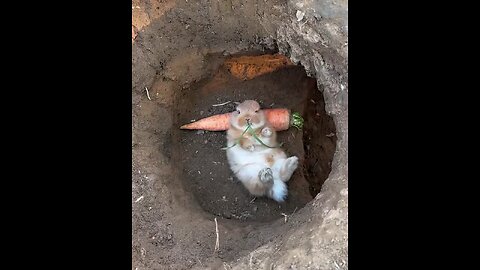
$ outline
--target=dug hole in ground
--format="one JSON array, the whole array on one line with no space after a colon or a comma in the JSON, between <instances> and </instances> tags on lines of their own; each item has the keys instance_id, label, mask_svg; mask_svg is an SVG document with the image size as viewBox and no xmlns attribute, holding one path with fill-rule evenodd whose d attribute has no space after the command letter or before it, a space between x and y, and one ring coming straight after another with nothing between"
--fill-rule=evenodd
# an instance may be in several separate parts
<instances>
[{"instance_id":1,"label":"dug hole in ground","mask_svg":"<svg viewBox=\"0 0 480 270\"><path fill-rule=\"evenodd\" d=\"M192 1L151 0L147 1L132 1L132 117L132 269L348 269L348 142L347 1ZM290 194L284 203L251 196L228 168L225 155L226 132L179 130L181 125L210 115L234 111L235 103L254 98L265 108L287 108L300 113L306 121L303 130L293 128L277 133L288 156L297 155L300 161L299 167L288 183Z\"/></svg>"}]
</instances>

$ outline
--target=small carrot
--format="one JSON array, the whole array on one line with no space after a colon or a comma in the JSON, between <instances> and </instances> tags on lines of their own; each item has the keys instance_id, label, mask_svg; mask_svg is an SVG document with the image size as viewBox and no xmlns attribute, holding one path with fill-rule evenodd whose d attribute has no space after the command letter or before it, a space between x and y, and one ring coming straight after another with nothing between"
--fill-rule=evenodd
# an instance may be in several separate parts
<instances>
[{"instance_id":1,"label":"small carrot","mask_svg":"<svg viewBox=\"0 0 480 270\"><path fill-rule=\"evenodd\" d=\"M223 114L219 114L204 118L194 122L187 124L181 126L180 129L188 129L192 130L201 129L211 131L223 131L228 129L229 125L229 123L230 113L227 113Z\"/></svg>"},{"instance_id":2,"label":"small carrot","mask_svg":"<svg viewBox=\"0 0 480 270\"><path fill-rule=\"evenodd\" d=\"M289 109L281 108L276 109L264 109L266 116L267 120L273 127L277 131L287 130L291 126L301 129L304 121L298 112L291 113ZM229 123L230 113L223 114L219 114L204 118L194 122L187 124L181 126L180 129L198 130L219 131L224 131L228 129L230 124Z\"/></svg>"}]
</instances>

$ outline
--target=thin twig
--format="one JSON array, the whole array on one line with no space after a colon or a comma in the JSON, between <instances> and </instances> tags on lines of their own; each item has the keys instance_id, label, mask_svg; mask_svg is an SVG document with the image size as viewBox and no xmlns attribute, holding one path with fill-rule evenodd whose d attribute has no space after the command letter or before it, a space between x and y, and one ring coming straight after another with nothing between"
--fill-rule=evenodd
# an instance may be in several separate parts
<instances>
[{"instance_id":1,"label":"thin twig","mask_svg":"<svg viewBox=\"0 0 480 270\"><path fill-rule=\"evenodd\" d=\"M218 227L217 218L215 218L214 221L215 221L216 235L216 242L214 252L218 251L219 249L219 234Z\"/></svg>"},{"instance_id":2,"label":"thin twig","mask_svg":"<svg viewBox=\"0 0 480 270\"><path fill-rule=\"evenodd\" d=\"M150 95L149 97L149 92L147 87L145 87L145 88L147 95L148 99L151 100Z\"/></svg>"},{"instance_id":3,"label":"thin twig","mask_svg":"<svg viewBox=\"0 0 480 270\"><path fill-rule=\"evenodd\" d=\"M223 103L211 105L214 107L221 106L231 103L231 101L228 101Z\"/></svg>"},{"instance_id":4,"label":"thin twig","mask_svg":"<svg viewBox=\"0 0 480 270\"><path fill-rule=\"evenodd\" d=\"M284 221L286 224L288 220L288 216L290 216L284 213L282 213L280 214L284 216ZM298 207L296 207L291 215L292 215L296 212L297 208Z\"/></svg>"},{"instance_id":5,"label":"thin twig","mask_svg":"<svg viewBox=\"0 0 480 270\"><path fill-rule=\"evenodd\" d=\"M256 200L256 197L255 197L249 202L252 203Z\"/></svg>"},{"instance_id":6,"label":"thin twig","mask_svg":"<svg viewBox=\"0 0 480 270\"><path fill-rule=\"evenodd\" d=\"M134 201L137 203L145 197L143 195L141 196L137 199Z\"/></svg>"},{"instance_id":7,"label":"thin twig","mask_svg":"<svg viewBox=\"0 0 480 270\"><path fill-rule=\"evenodd\" d=\"M288 220L288 215L284 214L286 213L282 213L280 214L284 216L285 224Z\"/></svg>"}]
</instances>

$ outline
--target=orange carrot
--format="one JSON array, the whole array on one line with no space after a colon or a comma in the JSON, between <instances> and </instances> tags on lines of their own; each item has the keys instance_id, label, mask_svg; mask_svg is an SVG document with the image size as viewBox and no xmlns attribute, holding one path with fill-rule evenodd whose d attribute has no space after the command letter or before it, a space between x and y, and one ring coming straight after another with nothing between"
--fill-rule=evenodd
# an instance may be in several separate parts
<instances>
[{"instance_id":1,"label":"orange carrot","mask_svg":"<svg viewBox=\"0 0 480 270\"><path fill-rule=\"evenodd\" d=\"M230 113L227 113L223 114L219 114L204 118L189 124L186 124L180 127L180 129L187 129L194 130L199 129L211 131L223 131L228 129L229 127L229 123Z\"/></svg>"},{"instance_id":2,"label":"orange carrot","mask_svg":"<svg viewBox=\"0 0 480 270\"><path fill-rule=\"evenodd\" d=\"M287 130L290 126L290 110L286 109L264 109L267 120L273 127L276 131Z\"/></svg>"},{"instance_id":3,"label":"orange carrot","mask_svg":"<svg viewBox=\"0 0 480 270\"><path fill-rule=\"evenodd\" d=\"M291 113L290 110L283 108L278 108L276 109L264 109L266 116L267 120L273 127L277 131L287 130L291 126L301 129L303 125L303 118L297 113ZM224 131L228 129L230 124L229 123L230 113L226 113L224 114L219 114L204 118L194 122L181 126L180 129L198 130L219 131Z\"/></svg>"}]
</instances>

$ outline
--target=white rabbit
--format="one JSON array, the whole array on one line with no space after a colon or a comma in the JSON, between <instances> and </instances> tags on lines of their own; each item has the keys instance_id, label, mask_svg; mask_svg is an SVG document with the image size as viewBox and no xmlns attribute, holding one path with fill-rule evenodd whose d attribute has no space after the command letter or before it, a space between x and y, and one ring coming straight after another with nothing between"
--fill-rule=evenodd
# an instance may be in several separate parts
<instances>
[{"instance_id":1,"label":"white rabbit","mask_svg":"<svg viewBox=\"0 0 480 270\"><path fill-rule=\"evenodd\" d=\"M227 158L231 169L235 175L253 196L267 196L278 202L282 202L286 199L288 191L285 183L289 180L298 166L298 158L294 156L288 158L283 150L279 148L276 138L276 132L268 122L264 112L260 110L260 106L255 100L247 100L237 106L236 111L232 112L230 118L230 126L227 132ZM246 131L249 123L251 127L251 130ZM258 139L253 136L252 133L256 135Z\"/></svg>"}]
</instances>

